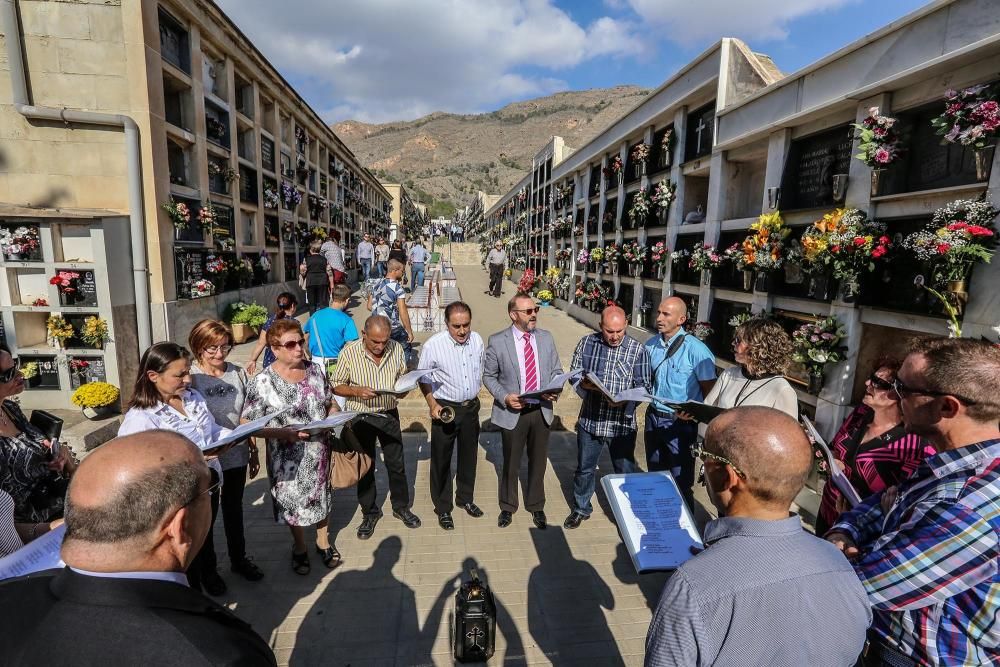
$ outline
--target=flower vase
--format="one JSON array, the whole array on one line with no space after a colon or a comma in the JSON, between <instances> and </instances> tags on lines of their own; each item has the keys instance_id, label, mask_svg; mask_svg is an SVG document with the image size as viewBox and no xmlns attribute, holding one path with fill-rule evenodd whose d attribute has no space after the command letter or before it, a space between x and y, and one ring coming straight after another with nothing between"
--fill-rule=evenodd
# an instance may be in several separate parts
<instances>
[{"instance_id":1,"label":"flower vase","mask_svg":"<svg viewBox=\"0 0 1000 667\"><path fill-rule=\"evenodd\" d=\"M616 261L611 261L613 262L609 262L610 272L613 274L618 274L619 272L619 263Z\"/></svg>"},{"instance_id":2,"label":"flower vase","mask_svg":"<svg viewBox=\"0 0 1000 667\"><path fill-rule=\"evenodd\" d=\"M770 271L762 271L758 272L754 286L754 291L761 292L770 292L771 290L772 276Z\"/></svg>"},{"instance_id":3,"label":"flower vase","mask_svg":"<svg viewBox=\"0 0 1000 667\"><path fill-rule=\"evenodd\" d=\"M661 280L664 278L665 266L661 263L656 265L656 279Z\"/></svg>"},{"instance_id":4,"label":"flower vase","mask_svg":"<svg viewBox=\"0 0 1000 667\"><path fill-rule=\"evenodd\" d=\"M34 376L25 379L26 385L30 388L39 386L41 383L41 377L40 373L36 373Z\"/></svg>"},{"instance_id":5,"label":"flower vase","mask_svg":"<svg viewBox=\"0 0 1000 667\"><path fill-rule=\"evenodd\" d=\"M82 411L86 419L95 420L103 419L115 413L115 405L106 405L108 406L84 407Z\"/></svg>"},{"instance_id":6,"label":"flower vase","mask_svg":"<svg viewBox=\"0 0 1000 667\"><path fill-rule=\"evenodd\" d=\"M712 271L709 269L701 270L702 278L701 282L703 286L707 287L711 286L712 276Z\"/></svg>"},{"instance_id":7,"label":"flower vase","mask_svg":"<svg viewBox=\"0 0 1000 667\"><path fill-rule=\"evenodd\" d=\"M880 195L882 186L884 185L886 169L882 168L883 169L871 169L871 188L870 193L872 197L876 197Z\"/></svg>"},{"instance_id":8,"label":"flower vase","mask_svg":"<svg viewBox=\"0 0 1000 667\"><path fill-rule=\"evenodd\" d=\"M994 150L995 147L991 145L980 149L975 149L974 152L976 175L978 181L985 181L989 178L990 167L993 160Z\"/></svg>"},{"instance_id":9,"label":"flower vase","mask_svg":"<svg viewBox=\"0 0 1000 667\"><path fill-rule=\"evenodd\" d=\"M969 296L966 287L966 280L952 280L948 282L946 291L950 302L958 314L962 314L964 307L968 300Z\"/></svg>"},{"instance_id":10,"label":"flower vase","mask_svg":"<svg viewBox=\"0 0 1000 667\"><path fill-rule=\"evenodd\" d=\"M754 277L754 271L751 269L742 269L743 277L743 291L751 291L753 287Z\"/></svg>"},{"instance_id":11,"label":"flower vase","mask_svg":"<svg viewBox=\"0 0 1000 667\"><path fill-rule=\"evenodd\" d=\"M838 297L841 302L846 303L856 303L860 289L856 280L849 279L845 278L840 281L838 292Z\"/></svg>"},{"instance_id":12,"label":"flower vase","mask_svg":"<svg viewBox=\"0 0 1000 667\"><path fill-rule=\"evenodd\" d=\"M818 396L822 390L824 385L824 375L821 373L809 373L809 380L807 390L809 394Z\"/></svg>"},{"instance_id":13,"label":"flower vase","mask_svg":"<svg viewBox=\"0 0 1000 667\"><path fill-rule=\"evenodd\" d=\"M550 301L544 300L543 299L540 303L540 306L543 307L549 307L550 305Z\"/></svg>"}]
</instances>

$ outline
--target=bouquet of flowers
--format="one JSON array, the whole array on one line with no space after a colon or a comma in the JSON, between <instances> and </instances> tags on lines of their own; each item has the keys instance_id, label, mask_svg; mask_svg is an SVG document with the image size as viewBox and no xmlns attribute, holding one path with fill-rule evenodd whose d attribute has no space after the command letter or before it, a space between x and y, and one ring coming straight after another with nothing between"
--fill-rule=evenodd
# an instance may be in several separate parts
<instances>
[{"instance_id":1,"label":"bouquet of flowers","mask_svg":"<svg viewBox=\"0 0 1000 667\"><path fill-rule=\"evenodd\" d=\"M75 330L61 315L56 314L52 314L47 318L46 325L47 335L49 339L56 342L58 346L62 346L64 341L74 336Z\"/></svg>"},{"instance_id":2,"label":"bouquet of flowers","mask_svg":"<svg viewBox=\"0 0 1000 667\"><path fill-rule=\"evenodd\" d=\"M648 159L650 152L650 146L644 142L635 146L630 154L633 161L637 163L644 164Z\"/></svg>"},{"instance_id":3,"label":"bouquet of flowers","mask_svg":"<svg viewBox=\"0 0 1000 667\"><path fill-rule=\"evenodd\" d=\"M782 266L784 241L790 231L785 226L779 212L770 213L760 215L757 222L751 224L750 229L753 233L747 236L742 243L745 266L752 266L758 269L769 270L776 269Z\"/></svg>"},{"instance_id":4,"label":"bouquet of flowers","mask_svg":"<svg viewBox=\"0 0 1000 667\"><path fill-rule=\"evenodd\" d=\"M79 291L79 285L80 273L72 271L58 271L56 275L49 279L49 284L58 286L59 293L70 296L76 296Z\"/></svg>"},{"instance_id":5,"label":"bouquet of flowers","mask_svg":"<svg viewBox=\"0 0 1000 667\"><path fill-rule=\"evenodd\" d=\"M648 255L648 251L646 247L641 245L636 241L632 241L623 243L621 251L624 259L628 264L634 265L638 265L643 263Z\"/></svg>"},{"instance_id":6,"label":"bouquet of flowers","mask_svg":"<svg viewBox=\"0 0 1000 667\"><path fill-rule=\"evenodd\" d=\"M541 289L537 294L538 299L544 302L551 302L554 298L553 292L548 289Z\"/></svg>"},{"instance_id":7,"label":"bouquet of flowers","mask_svg":"<svg viewBox=\"0 0 1000 667\"><path fill-rule=\"evenodd\" d=\"M737 270L744 270L748 268L746 261L746 256L743 251L741 244L737 243L728 247L723 253L722 261L727 261L733 263Z\"/></svg>"},{"instance_id":8,"label":"bouquet of flowers","mask_svg":"<svg viewBox=\"0 0 1000 667\"><path fill-rule=\"evenodd\" d=\"M526 257L520 256L514 259L514 266L517 268L522 268L526 266L527 262Z\"/></svg>"},{"instance_id":9,"label":"bouquet of flowers","mask_svg":"<svg viewBox=\"0 0 1000 667\"><path fill-rule=\"evenodd\" d=\"M227 273L229 269L227 262L222 258L213 254L208 256L206 260L205 270L210 274L218 275Z\"/></svg>"},{"instance_id":10,"label":"bouquet of flowers","mask_svg":"<svg viewBox=\"0 0 1000 667\"><path fill-rule=\"evenodd\" d=\"M676 197L676 186L665 179L657 184L652 196L652 202L662 209L667 210Z\"/></svg>"},{"instance_id":11,"label":"bouquet of flowers","mask_svg":"<svg viewBox=\"0 0 1000 667\"><path fill-rule=\"evenodd\" d=\"M535 271L532 269L526 269L523 274L518 284L518 292L525 293L530 293L537 281Z\"/></svg>"},{"instance_id":12,"label":"bouquet of flowers","mask_svg":"<svg viewBox=\"0 0 1000 667\"><path fill-rule=\"evenodd\" d=\"M296 125L295 130L295 136L296 140L302 143L306 146L310 143L310 139L303 127Z\"/></svg>"},{"instance_id":13,"label":"bouquet of flowers","mask_svg":"<svg viewBox=\"0 0 1000 667\"><path fill-rule=\"evenodd\" d=\"M172 198L160 207L167 213L176 229L181 230L186 228L190 222L191 216L189 207L184 202L175 202Z\"/></svg>"},{"instance_id":14,"label":"bouquet of flowers","mask_svg":"<svg viewBox=\"0 0 1000 667\"><path fill-rule=\"evenodd\" d=\"M564 274L560 279L557 285L553 286L557 289L564 294L567 293L572 284L572 281L569 275Z\"/></svg>"},{"instance_id":15,"label":"bouquet of flowers","mask_svg":"<svg viewBox=\"0 0 1000 667\"><path fill-rule=\"evenodd\" d=\"M985 149L1000 131L1000 105L998 101L1000 90L996 85L977 85L960 91L948 90L945 94L945 110L941 115L931 121L938 134L943 136L946 143L958 143L979 150Z\"/></svg>"},{"instance_id":16,"label":"bouquet of flowers","mask_svg":"<svg viewBox=\"0 0 1000 667\"><path fill-rule=\"evenodd\" d=\"M720 266L723 260L723 258L712 245L705 244L694 247L690 253L689 268L699 271L709 271Z\"/></svg>"},{"instance_id":17,"label":"bouquet of flowers","mask_svg":"<svg viewBox=\"0 0 1000 667\"><path fill-rule=\"evenodd\" d=\"M866 118L859 124L852 124L857 131L855 138L859 140L859 153L855 156L871 168L879 168L886 167L898 158L900 154L901 139L895 126L897 122L895 118L881 115L879 107L871 107Z\"/></svg>"},{"instance_id":18,"label":"bouquet of flowers","mask_svg":"<svg viewBox=\"0 0 1000 667\"><path fill-rule=\"evenodd\" d=\"M31 305L35 307L45 307L49 306L47 299L43 298L36 298Z\"/></svg>"},{"instance_id":19,"label":"bouquet of flowers","mask_svg":"<svg viewBox=\"0 0 1000 667\"><path fill-rule=\"evenodd\" d=\"M216 219L216 212L214 207L211 203L207 203L200 208L198 214L198 219L199 223L203 229L210 230Z\"/></svg>"},{"instance_id":20,"label":"bouquet of flowers","mask_svg":"<svg viewBox=\"0 0 1000 667\"><path fill-rule=\"evenodd\" d=\"M222 176L224 180L228 183L239 180L239 173L231 167L223 165L213 161L208 161L208 172L210 176Z\"/></svg>"},{"instance_id":21,"label":"bouquet of flowers","mask_svg":"<svg viewBox=\"0 0 1000 667\"><path fill-rule=\"evenodd\" d=\"M838 209L824 216L805 231L801 239L802 257L805 267L814 270L823 266L832 267L832 275L846 285L848 293L856 293L861 273L874 271L876 261L885 257L891 245L891 240L885 235L886 227L884 223L868 219L865 213L857 209Z\"/></svg>"},{"instance_id":22,"label":"bouquet of flowers","mask_svg":"<svg viewBox=\"0 0 1000 667\"><path fill-rule=\"evenodd\" d=\"M13 260L30 258L36 255L40 247L38 228L31 226L19 226L13 232L5 228L0 230L0 246L5 257Z\"/></svg>"},{"instance_id":23,"label":"bouquet of flowers","mask_svg":"<svg viewBox=\"0 0 1000 667\"><path fill-rule=\"evenodd\" d=\"M550 267L545 270L542 280L547 285L554 288L559 281L562 271L556 267Z\"/></svg>"},{"instance_id":24,"label":"bouquet of flowers","mask_svg":"<svg viewBox=\"0 0 1000 667\"><path fill-rule=\"evenodd\" d=\"M603 173L606 179L610 181L612 177L622 172L623 164L621 157L618 154L613 159L609 160L608 165L603 169Z\"/></svg>"},{"instance_id":25,"label":"bouquet of flowers","mask_svg":"<svg viewBox=\"0 0 1000 667\"><path fill-rule=\"evenodd\" d=\"M729 318L727 324L732 327L735 328L753 319L753 315L748 311L743 311L745 312L738 313Z\"/></svg>"},{"instance_id":26,"label":"bouquet of flowers","mask_svg":"<svg viewBox=\"0 0 1000 667\"><path fill-rule=\"evenodd\" d=\"M572 250L569 248L561 248L555 252L555 259L558 261L567 262L571 259L572 255Z\"/></svg>"},{"instance_id":27,"label":"bouquet of flowers","mask_svg":"<svg viewBox=\"0 0 1000 667\"><path fill-rule=\"evenodd\" d=\"M604 260L610 265L616 265L621 257L621 247L616 243L613 242L603 248L603 254ZM593 252L592 257L593 259Z\"/></svg>"},{"instance_id":28,"label":"bouquet of flowers","mask_svg":"<svg viewBox=\"0 0 1000 667\"><path fill-rule=\"evenodd\" d=\"M705 342L714 332L710 322L701 321L689 326L690 333L698 339Z\"/></svg>"},{"instance_id":29,"label":"bouquet of flowers","mask_svg":"<svg viewBox=\"0 0 1000 667\"><path fill-rule=\"evenodd\" d=\"M678 262L683 260L687 258L691 255L691 251L684 249L680 249L674 251L670 253L671 262Z\"/></svg>"},{"instance_id":30,"label":"bouquet of flowers","mask_svg":"<svg viewBox=\"0 0 1000 667\"><path fill-rule=\"evenodd\" d=\"M36 377L39 373L39 362L27 362L20 367L20 372L24 379L30 379Z\"/></svg>"},{"instance_id":31,"label":"bouquet of flowers","mask_svg":"<svg viewBox=\"0 0 1000 667\"><path fill-rule=\"evenodd\" d=\"M802 325L792 333L793 353L792 357L794 361L804 365L808 370L810 375L822 375L824 366L829 363L837 363L845 358L846 348L842 343L845 333L835 316L831 316L813 323L807 323Z\"/></svg>"},{"instance_id":32,"label":"bouquet of flowers","mask_svg":"<svg viewBox=\"0 0 1000 667\"><path fill-rule=\"evenodd\" d=\"M665 132L661 141L661 145L660 149L663 155L667 156L667 160L663 160L664 164L669 163L670 152L673 146L673 139L674 137L672 129L667 129Z\"/></svg>"},{"instance_id":33,"label":"bouquet of flowers","mask_svg":"<svg viewBox=\"0 0 1000 667\"><path fill-rule=\"evenodd\" d=\"M96 316L90 316L85 319L79 335L80 339L89 345L99 348L110 339L108 326L106 321Z\"/></svg>"},{"instance_id":34,"label":"bouquet of flowers","mask_svg":"<svg viewBox=\"0 0 1000 667\"><path fill-rule=\"evenodd\" d=\"M664 241L657 241L650 249L650 256L654 264L661 266L666 266L670 254Z\"/></svg>"},{"instance_id":35,"label":"bouquet of flowers","mask_svg":"<svg viewBox=\"0 0 1000 667\"><path fill-rule=\"evenodd\" d=\"M648 218L651 202L650 198L647 192L646 188L641 188L635 192L632 202L632 205L628 213L633 225L640 225ZM640 145L645 147L645 144Z\"/></svg>"},{"instance_id":36,"label":"bouquet of flowers","mask_svg":"<svg viewBox=\"0 0 1000 667\"><path fill-rule=\"evenodd\" d=\"M280 197L276 187L269 182L265 180L263 186L263 204L265 208L272 209L277 209L280 201Z\"/></svg>"},{"instance_id":37,"label":"bouquet of flowers","mask_svg":"<svg viewBox=\"0 0 1000 667\"><path fill-rule=\"evenodd\" d=\"M281 199L285 208L290 209L294 209L301 203L302 195L292 183L283 180L281 183Z\"/></svg>"},{"instance_id":38,"label":"bouquet of flowers","mask_svg":"<svg viewBox=\"0 0 1000 667\"><path fill-rule=\"evenodd\" d=\"M600 264L604 259L604 250L600 247L595 247L590 251L589 256L589 260L596 264Z\"/></svg>"},{"instance_id":39,"label":"bouquet of flowers","mask_svg":"<svg viewBox=\"0 0 1000 667\"><path fill-rule=\"evenodd\" d=\"M949 282L966 280L977 262L990 262L996 243L996 235L993 223L1000 210L984 199L971 200L957 200L936 211L931 222L925 229L911 234L904 239L903 246L913 252L917 258L931 263L933 267L933 280L937 288Z\"/></svg>"},{"instance_id":40,"label":"bouquet of flowers","mask_svg":"<svg viewBox=\"0 0 1000 667\"><path fill-rule=\"evenodd\" d=\"M213 283L206 279L201 279L194 282L191 287L191 298L197 298L211 296L215 291L215 287Z\"/></svg>"},{"instance_id":41,"label":"bouquet of flowers","mask_svg":"<svg viewBox=\"0 0 1000 667\"><path fill-rule=\"evenodd\" d=\"M590 260L589 252L585 248L581 249L577 255L577 263L581 265L586 265Z\"/></svg>"}]
</instances>

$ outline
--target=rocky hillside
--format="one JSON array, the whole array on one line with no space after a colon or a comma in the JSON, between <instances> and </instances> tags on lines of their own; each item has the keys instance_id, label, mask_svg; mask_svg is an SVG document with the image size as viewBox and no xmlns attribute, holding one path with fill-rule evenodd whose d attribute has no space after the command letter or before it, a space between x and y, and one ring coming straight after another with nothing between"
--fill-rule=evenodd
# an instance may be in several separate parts
<instances>
[{"instance_id":1,"label":"rocky hillside","mask_svg":"<svg viewBox=\"0 0 1000 667\"><path fill-rule=\"evenodd\" d=\"M580 147L644 98L651 91L633 86L621 86L615 88L568 92L508 105L492 113L469 115L434 113L416 120L375 125L352 121L338 123L332 127L366 166L382 178L405 183L419 194L425 203L434 200L432 214L447 214L452 205L464 205L475 191L503 194L522 178L539 148L553 135L562 136L569 147Z\"/></svg>"}]
</instances>

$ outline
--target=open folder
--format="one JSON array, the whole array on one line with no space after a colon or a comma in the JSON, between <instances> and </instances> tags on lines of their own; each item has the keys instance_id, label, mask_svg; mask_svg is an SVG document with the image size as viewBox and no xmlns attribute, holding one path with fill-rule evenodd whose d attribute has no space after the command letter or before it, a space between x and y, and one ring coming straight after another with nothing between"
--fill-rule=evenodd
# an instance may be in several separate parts
<instances>
[{"instance_id":1,"label":"open folder","mask_svg":"<svg viewBox=\"0 0 1000 667\"><path fill-rule=\"evenodd\" d=\"M336 428L351 421L362 413L351 411L340 411L322 420L318 420L307 424L295 425L290 425L286 427L297 432L305 432L311 435L316 435Z\"/></svg>"},{"instance_id":2,"label":"open folder","mask_svg":"<svg viewBox=\"0 0 1000 667\"><path fill-rule=\"evenodd\" d=\"M553 377L551 381L544 387L534 391L521 394L518 398L523 399L540 399L543 394L554 393L561 393L566 382L576 378L583 374L583 369L578 369L559 374Z\"/></svg>"},{"instance_id":3,"label":"open folder","mask_svg":"<svg viewBox=\"0 0 1000 667\"><path fill-rule=\"evenodd\" d=\"M274 419L287 411L288 407L247 423L240 425L233 429L225 436L213 442L208 443L201 450L207 453L212 451L243 440L257 432L263 429L268 428L268 424Z\"/></svg>"},{"instance_id":4,"label":"open folder","mask_svg":"<svg viewBox=\"0 0 1000 667\"><path fill-rule=\"evenodd\" d=\"M697 401L689 401L680 403L656 399L673 410L688 413L698 422L707 424L727 409Z\"/></svg>"},{"instance_id":5,"label":"open folder","mask_svg":"<svg viewBox=\"0 0 1000 667\"><path fill-rule=\"evenodd\" d=\"M815 426L807 416L801 415L802 422L807 432L823 452L829 471L830 479L852 507L861 503L862 499L841 469L835 464L833 455L827 444L820 435Z\"/></svg>"},{"instance_id":6,"label":"open folder","mask_svg":"<svg viewBox=\"0 0 1000 667\"><path fill-rule=\"evenodd\" d=\"M418 382L426 376L434 373L434 369L418 369L400 376L396 382L393 389L378 389L374 392L379 395L390 394L396 395L407 393L417 388Z\"/></svg>"},{"instance_id":7,"label":"open folder","mask_svg":"<svg viewBox=\"0 0 1000 667\"><path fill-rule=\"evenodd\" d=\"M597 376L593 372L588 372L585 377L603 394L611 401L616 403L629 402L649 402L655 399L648 392L645 387L634 387L615 394L603 384Z\"/></svg>"}]
</instances>

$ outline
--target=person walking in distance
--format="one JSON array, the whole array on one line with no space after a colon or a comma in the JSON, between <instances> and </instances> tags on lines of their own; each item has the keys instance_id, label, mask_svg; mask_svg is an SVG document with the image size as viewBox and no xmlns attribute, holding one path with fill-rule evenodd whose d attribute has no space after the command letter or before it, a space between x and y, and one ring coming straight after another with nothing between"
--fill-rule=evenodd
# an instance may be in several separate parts
<instances>
[{"instance_id":1,"label":"person walking in distance","mask_svg":"<svg viewBox=\"0 0 1000 667\"><path fill-rule=\"evenodd\" d=\"M574 502L570 514L563 523L565 529L576 529L593 511L591 500L595 490L596 478L595 470L602 450L607 446L615 473L632 473L638 470L635 458L636 431L635 402L614 403L585 376L577 385L577 390L583 399L577 426L578 463L574 478L573 496ZM600 331L586 336L578 343L570 366L571 370L581 369L586 373L592 373L614 394L637 387L650 391L650 369L648 352L641 343L626 333L627 321L625 312L619 306L608 306L601 314Z\"/></svg>"},{"instance_id":2,"label":"person walking in distance","mask_svg":"<svg viewBox=\"0 0 1000 667\"><path fill-rule=\"evenodd\" d=\"M356 249L356 256L360 264L362 275L361 283L365 282L370 276L375 254L375 247L372 243L370 234L366 233Z\"/></svg>"},{"instance_id":3,"label":"person walking in distance","mask_svg":"<svg viewBox=\"0 0 1000 667\"><path fill-rule=\"evenodd\" d=\"M309 246L309 252L304 261L306 268L305 274L307 297L312 315L328 305L330 293L334 286L333 272L324 256L320 254L321 242L317 240L312 240Z\"/></svg>"},{"instance_id":4,"label":"person walking in distance","mask_svg":"<svg viewBox=\"0 0 1000 667\"><path fill-rule=\"evenodd\" d=\"M409 260L411 267L411 289L415 290L423 285L425 264L428 258L429 254L422 244L422 240L418 238L409 249L408 254Z\"/></svg>"},{"instance_id":5,"label":"person walking in distance","mask_svg":"<svg viewBox=\"0 0 1000 667\"><path fill-rule=\"evenodd\" d=\"M494 246L487 255L487 264L489 272L489 288L486 293L496 297L500 297L502 292L502 282L505 264L507 260L507 256L500 241L497 241Z\"/></svg>"},{"instance_id":6,"label":"person walking in distance","mask_svg":"<svg viewBox=\"0 0 1000 667\"><path fill-rule=\"evenodd\" d=\"M390 247L386 242L385 238L379 238L375 248L376 276L380 278L385 277L387 272L387 264L389 257Z\"/></svg>"},{"instance_id":7,"label":"person walking in distance","mask_svg":"<svg viewBox=\"0 0 1000 667\"><path fill-rule=\"evenodd\" d=\"M322 244L320 250L326 259L333 272L333 280L335 284L342 284L346 283L346 268L343 249L340 245L341 236L339 230L333 230L330 234L329 239Z\"/></svg>"},{"instance_id":8,"label":"person walking in distance","mask_svg":"<svg viewBox=\"0 0 1000 667\"><path fill-rule=\"evenodd\" d=\"M500 481L498 526L505 527L511 525L513 513L518 510L518 475L522 454L527 450L529 477L524 501L526 509L532 513L534 525L543 530L546 526L544 481L550 427L553 420L553 402L559 398L557 393L543 393L539 399L521 399L522 394L538 391L562 371L553 336L547 331L537 328L538 307L530 295L519 293L508 302L508 313L513 326L490 336L484 359L483 383L494 398L491 420L501 431L504 458Z\"/></svg>"},{"instance_id":9,"label":"person walking in distance","mask_svg":"<svg viewBox=\"0 0 1000 667\"><path fill-rule=\"evenodd\" d=\"M411 354L411 345L414 337L407 307L405 289L400 282L404 272L404 266L395 260L389 260L388 275L376 285L369 295L367 306L369 311L376 315L382 315L389 319L392 329L391 338L403 346L408 362Z\"/></svg>"},{"instance_id":10,"label":"person walking in distance","mask_svg":"<svg viewBox=\"0 0 1000 667\"><path fill-rule=\"evenodd\" d=\"M656 320L658 334L644 343L650 360L654 400L647 409L645 427L645 450L649 471L670 471L690 508L693 504L694 462L690 452L698 433L697 422L674 412L665 402L701 401L713 388L716 377L714 356L701 341L685 332L683 326L687 319L687 304L679 297L668 297L659 304Z\"/></svg>"},{"instance_id":11,"label":"person walking in distance","mask_svg":"<svg viewBox=\"0 0 1000 667\"><path fill-rule=\"evenodd\" d=\"M420 387L430 410L432 421L431 437L430 492L440 526L446 530L454 529L452 494L451 460L456 441L458 445L457 468L457 492L453 501L474 518L482 517L483 512L473 501L479 442L479 390L482 380L484 345L481 336L472 330L472 312L468 304L458 301L447 305L444 313L447 330L434 334L422 347L418 368L435 370L433 375L424 377Z\"/></svg>"}]
</instances>

